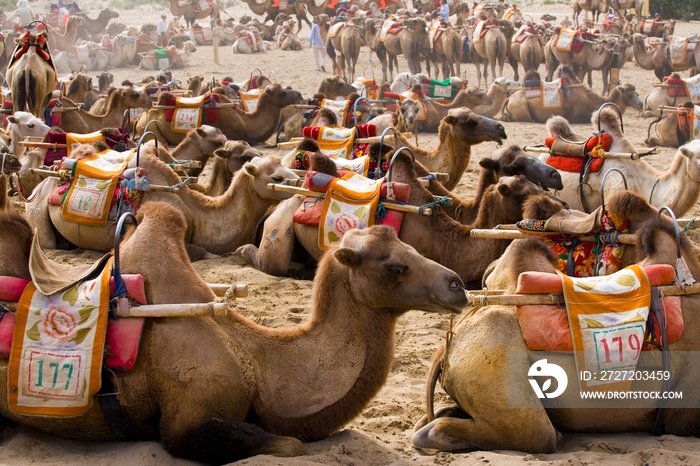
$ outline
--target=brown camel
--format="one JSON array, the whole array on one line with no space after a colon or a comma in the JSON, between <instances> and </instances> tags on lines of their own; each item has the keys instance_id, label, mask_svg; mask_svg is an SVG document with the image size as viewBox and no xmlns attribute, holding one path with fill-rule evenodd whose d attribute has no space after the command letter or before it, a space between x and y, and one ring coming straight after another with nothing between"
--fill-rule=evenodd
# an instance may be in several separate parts
<instances>
[{"instance_id":1,"label":"brown camel","mask_svg":"<svg viewBox=\"0 0 700 466\"><path fill-rule=\"evenodd\" d=\"M84 103L88 92L92 90L92 78L83 73L78 73L72 81L71 81L65 94L66 97L73 102L78 103Z\"/></svg>"},{"instance_id":2,"label":"brown camel","mask_svg":"<svg viewBox=\"0 0 700 466\"><path fill-rule=\"evenodd\" d=\"M449 114L450 110L465 107L473 109L479 106L488 106L493 104L492 99L484 92L475 87L471 87L459 91L451 102L447 104L440 103L439 101L428 101L424 102L427 111L425 120L418 120L418 127L420 131L433 133L438 131L442 120Z\"/></svg>"},{"instance_id":3,"label":"brown camel","mask_svg":"<svg viewBox=\"0 0 700 466\"><path fill-rule=\"evenodd\" d=\"M577 71L577 79L582 80L588 73L588 85L592 88L592 70L602 71L603 89L604 94L609 91L609 83L610 69L614 67L621 68L627 50L631 45L628 35L624 34L618 38L611 36L603 39L598 43L584 42L583 46L579 52L566 52L558 50L554 46L557 36L552 36L545 46L544 50L547 68L548 81L550 81L559 65L570 66Z\"/></svg>"},{"instance_id":4,"label":"brown camel","mask_svg":"<svg viewBox=\"0 0 700 466\"><path fill-rule=\"evenodd\" d=\"M287 3L287 7L284 9L273 7L270 0L264 0L262 3L255 0L243 0L256 15L265 16L264 23L270 20L274 22L278 14L296 15L298 27L297 34L301 29L303 21L311 28L312 26L307 16L307 6L304 2L298 1L291 3Z\"/></svg>"},{"instance_id":5,"label":"brown camel","mask_svg":"<svg viewBox=\"0 0 700 466\"><path fill-rule=\"evenodd\" d=\"M471 45L475 51L483 60L483 72L485 85L489 85L489 81L488 66L491 70L492 80L497 78L503 76L503 67L508 54L506 37L499 27L495 25L483 26L488 29L482 38L476 37L476 30L472 38ZM481 88L482 73L478 65L476 68L478 84ZM495 70L498 65L498 72Z\"/></svg>"},{"instance_id":6,"label":"brown camel","mask_svg":"<svg viewBox=\"0 0 700 466\"><path fill-rule=\"evenodd\" d=\"M225 145L227 140L219 128L216 128L209 125L201 125L200 127L188 132L183 140L172 152L172 156L174 160L179 161L192 160L201 162L201 167L186 169L186 175L193 177L197 177L201 174L210 158L215 156L216 151L221 150ZM158 156L160 160L164 160L162 156Z\"/></svg>"},{"instance_id":7,"label":"brown camel","mask_svg":"<svg viewBox=\"0 0 700 466\"><path fill-rule=\"evenodd\" d=\"M264 156L261 152L243 141L226 141L224 147L213 151L215 155L207 185L203 186L198 184L190 185L192 189L199 191L203 194L210 197L216 197L224 194L230 185L234 174L238 172L243 166L254 158Z\"/></svg>"},{"instance_id":8,"label":"brown camel","mask_svg":"<svg viewBox=\"0 0 700 466\"><path fill-rule=\"evenodd\" d=\"M172 14L177 18L184 17L187 27L190 28L195 23L197 19L202 19L210 17L213 19L219 18L220 14L220 10L218 4L215 2L210 6L205 3L206 7L195 10L193 2L188 1L182 3L178 0L169 0L169 7Z\"/></svg>"},{"instance_id":9,"label":"brown camel","mask_svg":"<svg viewBox=\"0 0 700 466\"><path fill-rule=\"evenodd\" d=\"M339 96L347 98L352 92L357 92L356 88L339 76L335 75L325 77L320 83L316 94L323 94L323 98L333 100L337 100ZM303 116L304 110L300 110L290 107L285 107L282 111L280 120L285 124L293 117L301 118Z\"/></svg>"},{"instance_id":10,"label":"brown camel","mask_svg":"<svg viewBox=\"0 0 700 466\"><path fill-rule=\"evenodd\" d=\"M83 27L86 32L91 35L95 35L102 34L105 30L110 20L113 19L119 18L119 12L106 8L101 10L96 19L89 18L84 12L76 13L76 15L83 19L84 23Z\"/></svg>"},{"instance_id":11,"label":"brown camel","mask_svg":"<svg viewBox=\"0 0 700 466\"><path fill-rule=\"evenodd\" d=\"M233 106L231 101L222 94L219 101L224 105L220 110L218 121L210 124L221 129L228 140L245 140L251 143L263 143L272 136L279 126L281 111L286 106L301 102L301 94L297 91L282 88L279 84L270 85L261 95L256 110L250 114ZM137 131L141 135L145 126L150 120L158 120L162 122L165 128L165 134L160 133L160 126L155 132L159 139L170 144L178 144L185 136L181 133L171 132L171 122L165 120L163 108L153 108L141 115L136 125ZM159 95L159 102L175 97L166 91Z\"/></svg>"},{"instance_id":12,"label":"brown camel","mask_svg":"<svg viewBox=\"0 0 700 466\"><path fill-rule=\"evenodd\" d=\"M645 36L641 34L635 33L632 37L632 48L635 61L643 70L653 70L656 77L661 81L665 76L669 76L674 70L669 62L667 45L664 43L654 43L650 44L651 50L647 51ZM687 53L686 61L693 60L693 64L697 62L693 54ZM685 67L681 69L689 69Z\"/></svg>"},{"instance_id":13,"label":"brown camel","mask_svg":"<svg viewBox=\"0 0 700 466\"><path fill-rule=\"evenodd\" d=\"M416 214L407 214L402 223L399 239L414 247L422 255L444 265L457 273L466 283L473 282L470 286L480 287L482 275L490 263L499 257L509 241L474 238L469 235L472 228L488 228L522 218L522 204L529 195L542 191L520 175L515 177L505 177L485 191L477 218L472 225L463 225L442 212L438 212L435 218ZM292 252L296 240L317 261L324 255L318 244L318 227L292 223L292 216L304 199L300 194L280 204L265 222L261 248L249 244L237 250L237 254L263 272L274 275L287 275ZM431 193L418 182L411 155L404 151L398 154L392 169L392 180L408 184L412 187L407 205L420 206L436 201ZM466 259L466 253L471 254L471 260Z\"/></svg>"},{"instance_id":14,"label":"brown camel","mask_svg":"<svg viewBox=\"0 0 700 466\"><path fill-rule=\"evenodd\" d=\"M6 79L12 95L13 111L28 111L38 118L44 118L44 112L51 98L52 92L58 83L57 71L49 57L49 51L45 47L47 31L40 34L26 33L27 44L31 44L34 46L26 46L27 50L18 58L14 58L7 68ZM14 54L16 56L26 45L19 39L15 39L18 46Z\"/></svg>"},{"instance_id":15,"label":"brown camel","mask_svg":"<svg viewBox=\"0 0 700 466\"><path fill-rule=\"evenodd\" d=\"M327 45L328 55L332 58L334 70L336 74L342 73L344 79L353 81L355 77L355 66L360 53L360 48L362 44L362 40L358 28L357 19L353 18L346 23L344 27L333 37L329 37Z\"/></svg>"},{"instance_id":16,"label":"brown camel","mask_svg":"<svg viewBox=\"0 0 700 466\"><path fill-rule=\"evenodd\" d=\"M694 140L680 148L671 161L666 172L657 170L644 160L612 159L606 160L602 170L596 173L590 173L587 182L590 186L600 186L604 172L612 168L617 168L624 173L628 188L632 191L639 193L655 207L668 206L679 216L685 215L695 204L700 197L700 140ZM636 148L622 131L619 115L609 106L600 111L600 128L613 137L613 142L609 151L628 153L636 152ZM578 193L579 173L560 171L565 188L558 193L559 197L570 205L572 209L585 210ZM590 211L601 205L600 189L585 190L585 201ZM612 177L606 180L605 197L625 188L620 177ZM562 129L568 126L565 120L557 118L547 124L550 137L558 137ZM594 131L598 131L598 112L592 118ZM563 133L572 134L569 127ZM575 140L564 136L568 140Z\"/></svg>"},{"instance_id":17,"label":"brown camel","mask_svg":"<svg viewBox=\"0 0 700 466\"><path fill-rule=\"evenodd\" d=\"M162 200L177 206L186 216L188 228L185 238L187 242L210 253L219 254L233 251L238 247L253 240L256 224L270 207L283 199L289 198L289 194L267 190L267 183L280 182L287 178L298 178L293 172L282 166L276 156L252 159L233 178L226 192L215 198L208 197L185 186L175 193L143 193L141 204ZM30 221L39 228L39 236L43 248L54 243L53 227L71 243L87 249L109 250L115 232L108 221L106 226L93 226L64 221L60 207L47 204L45 197L55 183L45 186L46 180L38 188L40 193L36 199L26 205L27 210L35 210L39 213ZM139 166L145 168L150 183L171 186L178 185L182 181L175 172L155 155L155 147L151 146L141 150ZM47 212L51 223L47 223L44 212Z\"/></svg>"},{"instance_id":18,"label":"brown camel","mask_svg":"<svg viewBox=\"0 0 700 466\"><path fill-rule=\"evenodd\" d=\"M554 109L541 109L540 96L528 98L525 90L517 91L510 96L502 111L504 121L520 121L544 123L551 117L557 115L564 116L570 123L584 123L590 121L591 113L599 109L604 102L614 102L624 113L629 107L638 110L643 109L643 104L633 85L629 84L614 87L606 97L601 96L583 85L574 75L569 67L560 67L558 72L569 79L569 83L574 85L569 88L569 98L563 98L562 107Z\"/></svg>"},{"instance_id":19,"label":"brown camel","mask_svg":"<svg viewBox=\"0 0 700 466\"><path fill-rule=\"evenodd\" d=\"M6 206L7 183L7 177L0 177L0 276L8 276L27 280L31 280L29 269L29 256L31 240L33 235L33 231L26 218Z\"/></svg>"},{"instance_id":20,"label":"brown camel","mask_svg":"<svg viewBox=\"0 0 700 466\"><path fill-rule=\"evenodd\" d=\"M133 108L149 108L153 105L149 96L132 88L126 88L112 93L109 99L107 109L105 115L95 115L81 109L65 112L61 114L61 127L64 131L84 134L97 131L103 128L121 127L124 112L128 109ZM61 99L62 106L68 108L77 108L77 104L63 96Z\"/></svg>"},{"instance_id":21,"label":"brown camel","mask_svg":"<svg viewBox=\"0 0 700 466\"><path fill-rule=\"evenodd\" d=\"M428 384L429 414L417 423L413 439L415 447L451 451L474 449L512 450L534 453L549 453L557 450L558 431L615 433L628 432L651 432L684 436L695 435L700 421L695 410L666 408L658 413L656 403L644 408L624 408L625 401L597 410L591 405L581 404L573 358L568 353L547 353L547 357L569 373L569 386L557 399L556 404L544 407L545 402L537 398L529 382L529 366L536 361L537 355L532 355L532 359L494 366L491 361L504 361L506 357L517 353L526 354L527 347L513 306L490 305L480 308L464 319L452 330L449 347L440 349L434 357ZM555 272L556 258L541 240L533 239L514 241L486 281L488 288L505 290L509 294L515 290L518 276L524 271ZM668 217L658 217L645 224L637 234L637 257L644 265L661 264L676 265L676 239ZM670 373L672 389L683 393L683 400L693 407L697 402L698 375L686 365L679 367L677 358L671 357ZM698 299L696 294L681 298L685 328L680 339L668 346L671 351L694 351L699 347L695 335L697 320L693 311ZM437 379L440 375L444 387L457 405L443 408L432 414L432 393ZM700 278L700 264L697 259L698 250L687 238L681 236L681 249L692 275ZM661 390L663 385L659 380L648 389ZM578 405L583 408L559 409Z\"/></svg>"},{"instance_id":22,"label":"brown camel","mask_svg":"<svg viewBox=\"0 0 700 466\"><path fill-rule=\"evenodd\" d=\"M443 172L449 174L449 180L443 183L446 189L451 190L456 187L469 164L472 146L487 141L494 141L500 144L507 136L502 125L494 120L481 116L466 108L450 110L447 116L443 119L438 132L438 146L431 151L411 145L403 136L399 135L400 145L410 147L415 154L416 160L433 172Z\"/></svg>"},{"instance_id":23,"label":"brown camel","mask_svg":"<svg viewBox=\"0 0 700 466\"><path fill-rule=\"evenodd\" d=\"M389 80L393 79L393 72L395 68L398 74L399 69L397 56L389 53L387 51L380 39L380 31L383 20L375 18L375 19L368 18L363 22L364 30L364 41L370 50L370 53L374 53L380 60L382 64L383 76L383 81L386 82ZM387 77L387 66L390 71L390 75Z\"/></svg>"},{"instance_id":24,"label":"brown camel","mask_svg":"<svg viewBox=\"0 0 700 466\"><path fill-rule=\"evenodd\" d=\"M424 49L428 49L428 35L426 22L420 18L408 18L403 21L401 30L396 34L390 34L386 36L385 40L377 45L377 55L382 63L383 75L385 81L387 75L386 71L387 65L391 65L392 61L391 58L403 54L407 61L410 73L413 75L421 73L421 55ZM426 64L430 75L429 60ZM393 79L393 70L392 68L390 79Z\"/></svg>"},{"instance_id":25,"label":"brown camel","mask_svg":"<svg viewBox=\"0 0 700 466\"><path fill-rule=\"evenodd\" d=\"M694 106L691 102L684 102L678 109L685 108L685 115L678 114L676 111L660 113L657 119L650 123L645 144L650 147L656 147L656 146L677 148L687 143L693 139L693 117L692 117ZM665 89L660 90L665 91Z\"/></svg>"},{"instance_id":26,"label":"brown camel","mask_svg":"<svg viewBox=\"0 0 700 466\"><path fill-rule=\"evenodd\" d=\"M584 0L574 0L573 7L573 15L574 25L578 25L579 20L579 16L583 11L586 16L589 11L593 17L592 21L597 24L599 15L607 13L609 7L605 0L592 0L588 1Z\"/></svg>"},{"instance_id":27,"label":"brown camel","mask_svg":"<svg viewBox=\"0 0 700 466\"><path fill-rule=\"evenodd\" d=\"M434 42L432 51L436 80L439 76L438 62L442 64L443 80L453 76L461 77L462 39L460 34L456 28L446 27L438 39Z\"/></svg>"},{"instance_id":28,"label":"brown camel","mask_svg":"<svg viewBox=\"0 0 700 466\"><path fill-rule=\"evenodd\" d=\"M149 319L143 335L139 360L131 371L119 371L117 378L121 389L117 399L137 431L139 440L159 440L172 455L212 464L223 464L260 454L291 456L304 454L303 441L314 441L327 437L358 415L385 383L393 361L395 324L399 316L411 309L454 314L467 304L463 286L457 274L423 257L400 242L388 227L377 227L348 234L338 249L319 264L308 321L296 328L272 329L254 323L234 312L225 317ZM155 203L139 212L139 226L120 244L122 273L141 273L148 283L147 298L152 304L211 302L216 298L186 259L182 237L186 225L181 215L166 204ZM63 420L16 415L7 408L7 361L0 362L0 393L4 396L0 406L2 417L43 432L76 439L98 441L115 440L97 402L87 414ZM183 379L182 359L176 364L166 362L165 355L182 354L196 370ZM14 263L22 261L21 249L2 243L0 255L12 250ZM2 275L12 272L0 268ZM375 284L390 283L388 287Z\"/></svg>"},{"instance_id":29,"label":"brown camel","mask_svg":"<svg viewBox=\"0 0 700 466\"><path fill-rule=\"evenodd\" d=\"M48 42L49 48L53 54L63 51L66 52L72 49L76 42L78 31L78 27L83 25L85 21L83 18L76 16L70 16L66 24L66 28L63 34L59 34L54 32L48 36Z\"/></svg>"}]
</instances>

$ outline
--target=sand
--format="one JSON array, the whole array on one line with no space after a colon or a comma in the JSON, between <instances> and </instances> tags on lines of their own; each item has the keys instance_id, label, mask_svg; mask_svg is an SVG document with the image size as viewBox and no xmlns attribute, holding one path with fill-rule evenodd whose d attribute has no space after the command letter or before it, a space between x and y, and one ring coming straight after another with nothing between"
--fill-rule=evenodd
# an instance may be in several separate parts
<instances>
[{"instance_id":1,"label":"sand","mask_svg":"<svg viewBox=\"0 0 700 466\"><path fill-rule=\"evenodd\" d=\"M410 312L400 319L397 327L395 360L386 385L361 414L339 432L325 440L306 444L307 456L285 459L260 456L240 461L247 465L323 465L452 464L459 465L514 464L583 465L588 464L635 465L671 465L700 464L700 440L667 435L659 437L642 433L612 435L564 434L556 454L538 455L509 451L428 454L414 449L410 440L414 424L424 413L425 382L429 363L436 349L443 343L450 317ZM34 464L115 465L120 464L166 465L190 463L172 457L156 442L121 443L90 443L61 439L20 427L9 431L0 445L0 464ZM250 291L249 297L238 301L237 312L260 324L273 327L296 325L306 320L312 282L268 276L244 265L243 261L231 254L216 259L197 262L194 266L206 281L214 283L248 283ZM254 55L232 55L229 45L220 49L221 65L214 65L212 47L200 46L192 56L190 67L175 71L176 77L184 82L190 74L218 77L232 76L237 83L247 79L253 69L258 68L267 76L274 71L278 82L298 90L307 98L313 93L326 74L314 71L312 51L308 48L297 52L276 50ZM541 143L545 135L544 126L539 124L504 123L508 136L507 142L521 145ZM455 193L464 198L470 198L475 187L478 171L477 161L497 148L494 142L473 147L473 159ZM649 93L655 80L653 74L628 63L621 71L622 82L634 84L642 97ZM642 119L629 110L623 117L627 135L641 148L651 119ZM129 24L156 23L161 9L155 5L122 12L122 18ZM570 14L570 6L534 4L523 7L524 12L536 18L546 11L562 17ZM363 48L358 65L358 75L381 77L381 68L376 57L368 64L369 50ZM99 255L88 251L68 252L56 251L51 255L64 261L76 263L95 259ZM113 71L116 84L125 79L137 80L149 74L143 70L121 68ZM676 150L663 149L647 159L659 169L667 167ZM699 29L696 24L678 22L676 33L685 36ZM421 134L418 141L421 147L436 147L436 136ZM240 2L226 10L235 17L250 11ZM467 78L476 83L474 65L466 63ZM438 388L435 401L438 405L446 403L448 397ZM588 135L592 130L591 125L574 125L577 132ZM602 85L600 73L594 75L594 88L600 92ZM262 146L262 152L281 154L282 150ZM306 46L309 32L306 26L300 35ZM105 5L94 3L92 16ZM512 79L512 70L506 65L505 74ZM690 214L698 217L700 210L696 206ZM407 69L405 60L400 59L401 70Z\"/></svg>"}]
</instances>

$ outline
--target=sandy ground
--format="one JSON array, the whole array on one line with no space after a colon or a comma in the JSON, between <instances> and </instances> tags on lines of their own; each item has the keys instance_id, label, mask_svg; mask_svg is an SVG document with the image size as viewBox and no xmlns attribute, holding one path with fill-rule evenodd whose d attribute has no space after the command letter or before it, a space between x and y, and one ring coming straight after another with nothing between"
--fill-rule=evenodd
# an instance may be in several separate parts
<instances>
[{"instance_id":1,"label":"sandy ground","mask_svg":"<svg viewBox=\"0 0 700 466\"><path fill-rule=\"evenodd\" d=\"M673 465L700 464L700 439L640 434L611 435L565 434L555 455L537 455L508 451L429 455L413 448L410 441L413 425L423 415L425 382L429 362L435 350L442 344L449 322L447 317L411 312L400 319L397 331L395 360L387 384L361 414L341 431L327 439L306 445L308 454L299 458L283 459L262 456L240 461L248 465L293 465L330 464L353 465L420 464L507 464L582 465L586 464L637 465ZM0 445L0 464L125 464L166 465L188 463L171 457L158 443L88 443L65 440L20 428L11 431ZM269 326L293 326L306 319L312 282L272 277L246 266L233 254L216 259L197 262L194 267L210 283L249 283L250 294L247 299L238 301L237 311L258 323ZM274 71L279 82L293 87L309 98L325 75L315 71L311 49L296 52L276 50L256 55L233 55L228 46L221 49L221 65L214 64L212 47L198 47L187 69L176 71L176 76L183 81L192 74L221 78L231 74L237 83L247 78L253 69L258 68L267 75ZM505 123L509 142L522 145L542 142L545 134L543 124ZM472 164L455 192L461 197L470 198L476 184L478 159L488 155L497 148L493 142L474 147ZM654 76L629 62L621 71L622 82L635 84L642 98L651 91ZM623 117L627 134L641 148L650 122L629 112ZM121 12L123 19L131 25L157 21L160 10L154 6ZM570 14L570 6L557 4L528 6L523 10L536 18L546 11L562 17ZM368 65L369 51L364 48L358 66L358 74L381 76L381 69L375 56L372 65ZM54 256L69 262L81 262L97 258L97 253L86 252L55 252ZM676 151L662 148L658 154L647 159L658 168L665 168ZM124 79L134 80L145 76L147 72L131 69L113 70L117 83ZM678 23L677 34L686 35L699 30L696 24ZM419 142L422 147L436 147L436 136L420 134ZM244 4L240 3L228 10L235 18L248 11ZM467 64L467 77L475 83L475 71L472 64ZM590 125L577 125L574 129L583 134L591 131ZM436 404L446 403L446 395L438 389ZM594 88L601 91L600 75L596 74ZM304 43L310 31L305 27L300 35ZM270 147L262 149L266 153L283 153ZM512 70L506 65L505 75L512 78ZM698 217L700 210L696 206L691 214ZM402 58L400 65L404 71L407 67Z\"/></svg>"}]
</instances>

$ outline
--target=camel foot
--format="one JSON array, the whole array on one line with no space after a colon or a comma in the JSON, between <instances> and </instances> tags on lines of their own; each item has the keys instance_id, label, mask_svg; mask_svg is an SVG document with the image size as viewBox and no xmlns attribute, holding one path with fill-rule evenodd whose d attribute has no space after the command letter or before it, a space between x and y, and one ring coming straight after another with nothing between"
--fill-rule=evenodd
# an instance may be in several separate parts
<instances>
[{"instance_id":1,"label":"camel foot","mask_svg":"<svg viewBox=\"0 0 700 466\"><path fill-rule=\"evenodd\" d=\"M255 245L251 244L247 244L242 246L241 246L236 250L235 254L240 257L249 265L257 268L257 255L258 249Z\"/></svg>"},{"instance_id":2,"label":"camel foot","mask_svg":"<svg viewBox=\"0 0 700 466\"><path fill-rule=\"evenodd\" d=\"M478 447L467 440L458 437L457 435L467 433L458 425L452 425L453 418L439 418L428 424L414 433L412 440L414 446L422 450L450 452L455 452L469 450L473 450Z\"/></svg>"},{"instance_id":3,"label":"camel foot","mask_svg":"<svg viewBox=\"0 0 700 466\"><path fill-rule=\"evenodd\" d=\"M200 260L211 259L219 257L219 256L208 252L203 247L190 243L186 243L185 246L190 262L195 262Z\"/></svg>"}]
</instances>

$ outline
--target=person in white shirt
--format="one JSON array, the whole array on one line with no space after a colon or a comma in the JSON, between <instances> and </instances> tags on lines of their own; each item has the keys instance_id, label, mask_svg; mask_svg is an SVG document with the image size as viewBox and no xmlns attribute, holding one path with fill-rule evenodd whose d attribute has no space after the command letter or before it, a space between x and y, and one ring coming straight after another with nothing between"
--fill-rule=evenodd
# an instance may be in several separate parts
<instances>
[{"instance_id":1,"label":"person in white shirt","mask_svg":"<svg viewBox=\"0 0 700 466\"><path fill-rule=\"evenodd\" d=\"M316 71L321 71L325 72L325 65L327 56L326 47L320 35L320 29L317 20L314 19L309 39L309 44L312 48L316 67Z\"/></svg>"},{"instance_id":2,"label":"person in white shirt","mask_svg":"<svg viewBox=\"0 0 700 466\"><path fill-rule=\"evenodd\" d=\"M36 16L28 5L26 0L19 0L16 4L18 8L15 12L2 23L3 24L10 22L16 18L19 18L19 24L25 28L31 23L37 19Z\"/></svg>"},{"instance_id":3,"label":"person in white shirt","mask_svg":"<svg viewBox=\"0 0 700 466\"><path fill-rule=\"evenodd\" d=\"M157 24L156 33L157 31L157 45L163 47L167 46L167 39L166 35L167 31L167 13L162 11L160 20Z\"/></svg>"}]
</instances>

